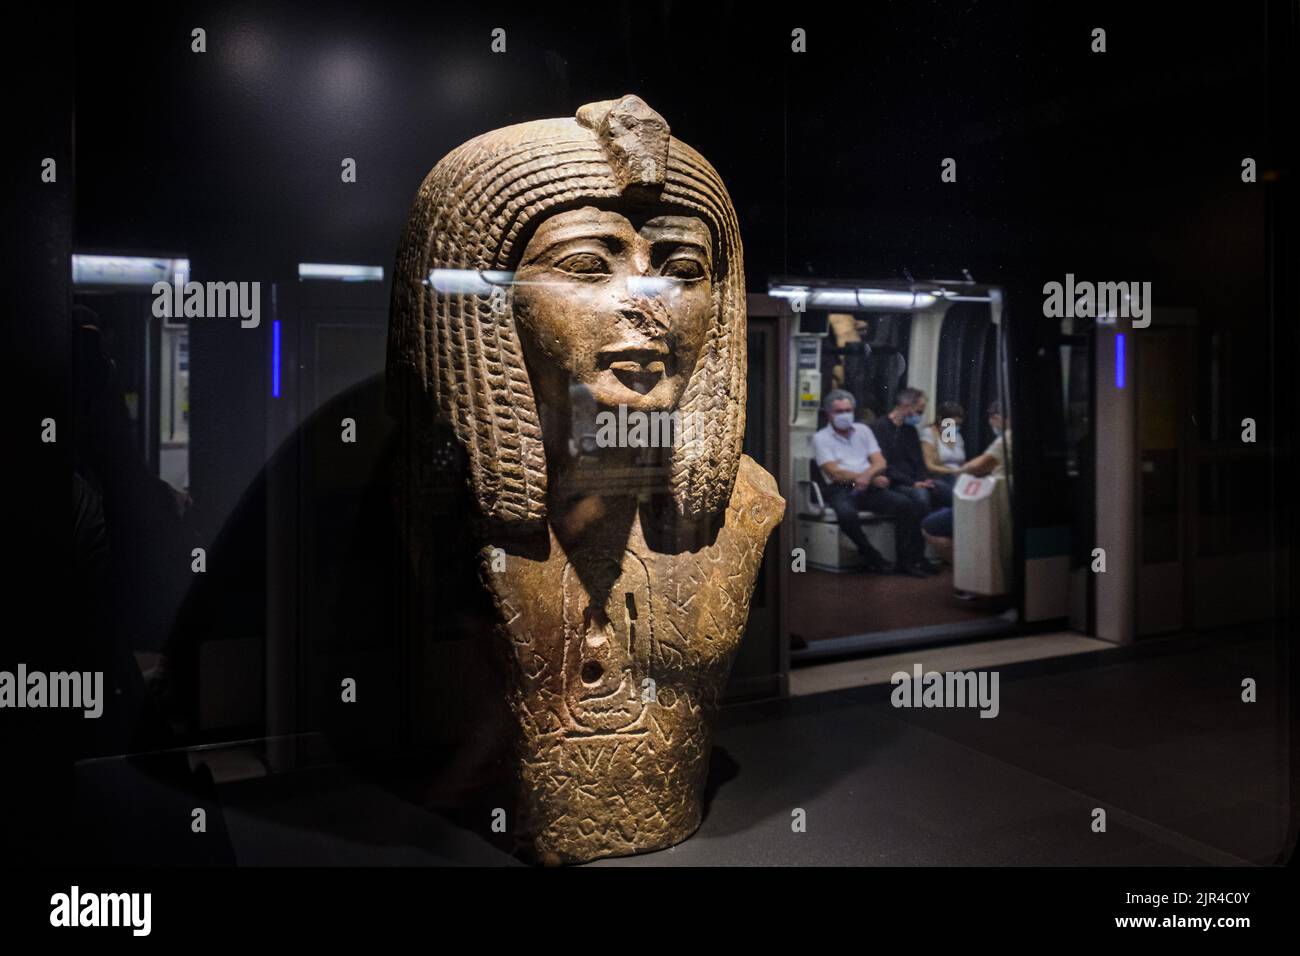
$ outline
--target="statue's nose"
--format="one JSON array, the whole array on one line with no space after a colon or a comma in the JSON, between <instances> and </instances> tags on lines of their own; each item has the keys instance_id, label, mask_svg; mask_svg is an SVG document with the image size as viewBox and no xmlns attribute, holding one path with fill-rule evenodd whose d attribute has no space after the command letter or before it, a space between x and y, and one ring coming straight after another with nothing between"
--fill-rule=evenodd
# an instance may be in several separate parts
<instances>
[{"instance_id":1,"label":"statue's nose","mask_svg":"<svg viewBox=\"0 0 1300 956\"><path fill-rule=\"evenodd\" d=\"M666 305L659 297L642 294L632 294L619 306L619 313L624 323L642 335L652 338L661 338L670 331L670 317Z\"/></svg>"}]
</instances>

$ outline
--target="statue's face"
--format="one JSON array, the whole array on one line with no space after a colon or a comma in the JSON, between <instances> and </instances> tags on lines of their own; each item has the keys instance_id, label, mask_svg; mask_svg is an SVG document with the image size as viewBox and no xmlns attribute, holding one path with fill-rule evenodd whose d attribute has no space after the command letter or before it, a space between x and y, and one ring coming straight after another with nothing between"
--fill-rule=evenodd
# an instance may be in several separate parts
<instances>
[{"instance_id":1,"label":"statue's face","mask_svg":"<svg viewBox=\"0 0 1300 956\"><path fill-rule=\"evenodd\" d=\"M708 332L713 299L711 233L702 218L683 215L648 215L631 219L622 213L587 207L555 214L541 223L528 243L515 274L512 309L526 348L535 394L542 403L567 402L571 386L585 386L599 408L614 409L621 405L641 412L670 411L678 406Z\"/></svg>"}]
</instances>

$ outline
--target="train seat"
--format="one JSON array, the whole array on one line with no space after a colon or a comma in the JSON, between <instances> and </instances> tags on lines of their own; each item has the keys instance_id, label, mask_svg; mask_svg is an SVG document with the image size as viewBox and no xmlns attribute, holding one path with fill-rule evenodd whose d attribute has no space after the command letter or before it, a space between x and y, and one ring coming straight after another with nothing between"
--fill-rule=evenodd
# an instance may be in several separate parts
<instances>
[{"instance_id":1,"label":"train seat","mask_svg":"<svg viewBox=\"0 0 1300 956\"><path fill-rule=\"evenodd\" d=\"M850 571L862 567L863 563L856 548L848 537L840 533L837 514L828 504L824 480L815 458L808 460L808 477L797 481L797 532L798 546L804 549L809 566L828 571ZM895 562L895 531L894 518L861 509L858 514L868 541L889 562Z\"/></svg>"}]
</instances>

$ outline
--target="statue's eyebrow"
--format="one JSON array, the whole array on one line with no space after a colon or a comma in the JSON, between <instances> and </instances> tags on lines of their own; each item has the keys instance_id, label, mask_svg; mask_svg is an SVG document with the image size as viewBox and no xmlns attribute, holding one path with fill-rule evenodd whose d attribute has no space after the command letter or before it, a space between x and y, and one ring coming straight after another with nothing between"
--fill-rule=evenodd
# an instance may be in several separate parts
<instances>
[{"instance_id":1,"label":"statue's eyebrow","mask_svg":"<svg viewBox=\"0 0 1300 956\"><path fill-rule=\"evenodd\" d=\"M669 244L692 247L705 254L707 259L711 254L711 243L701 240L697 237L688 233L672 231L651 238L651 242L655 245Z\"/></svg>"},{"instance_id":2,"label":"statue's eyebrow","mask_svg":"<svg viewBox=\"0 0 1300 956\"><path fill-rule=\"evenodd\" d=\"M684 226L668 224L664 225L646 224L642 230L651 234L647 236L654 245L669 243L694 247L704 253L707 257L711 257L712 249L712 243L710 238L702 238L698 231Z\"/></svg>"}]
</instances>

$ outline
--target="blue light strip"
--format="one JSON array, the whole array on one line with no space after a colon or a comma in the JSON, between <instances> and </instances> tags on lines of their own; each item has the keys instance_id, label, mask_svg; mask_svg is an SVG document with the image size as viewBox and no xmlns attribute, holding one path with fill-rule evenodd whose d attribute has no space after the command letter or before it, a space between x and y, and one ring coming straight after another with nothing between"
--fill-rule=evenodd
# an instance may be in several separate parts
<instances>
[{"instance_id":1,"label":"blue light strip","mask_svg":"<svg viewBox=\"0 0 1300 956\"><path fill-rule=\"evenodd\" d=\"M272 327L273 333L273 345L272 390L274 398L279 398L281 390L281 324L279 319L273 321Z\"/></svg>"},{"instance_id":2,"label":"blue light strip","mask_svg":"<svg viewBox=\"0 0 1300 956\"><path fill-rule=\"evenodd\" d=\"M1125 337L1123 333L1116 333L1115 340L1115 384L1117 389L1125 389L1126 377L1126 364Z\"/></svg>"}]
</instances>

